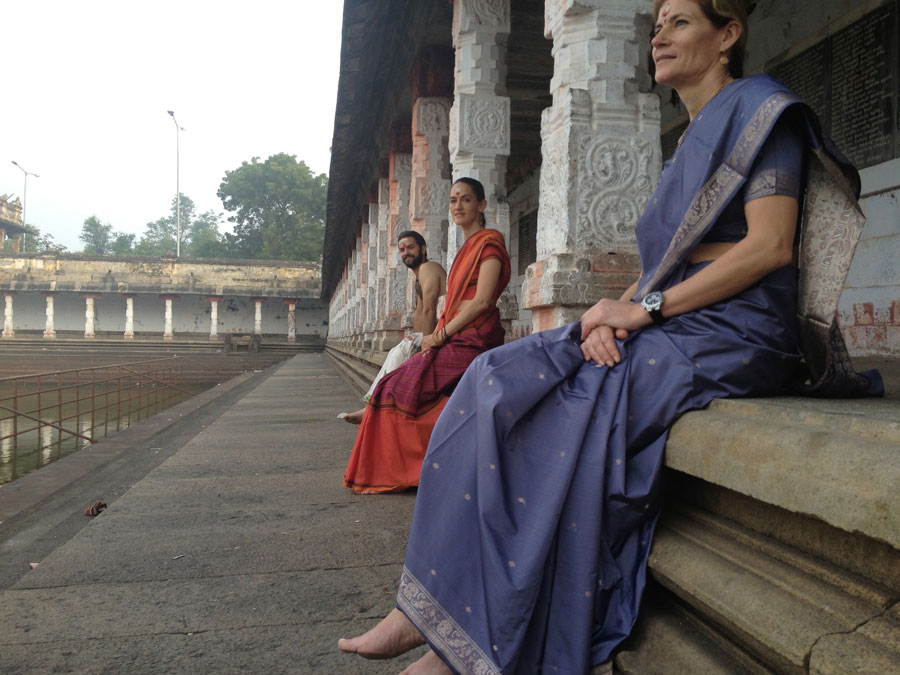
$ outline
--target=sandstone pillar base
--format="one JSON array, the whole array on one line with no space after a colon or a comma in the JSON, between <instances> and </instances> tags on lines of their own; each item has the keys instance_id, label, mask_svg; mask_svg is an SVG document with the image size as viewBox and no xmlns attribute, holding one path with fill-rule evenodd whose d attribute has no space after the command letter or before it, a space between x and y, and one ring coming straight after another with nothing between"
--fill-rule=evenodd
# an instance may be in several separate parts
<instances>
[{"instance_id":1,"label":"sandstone pillar base","mask_svg":"<svg viewBox=\"0 0 900 675\"><path fill-rule=\"evenodd\" d=\"M534 331L546 330L579 320L583 312L602 298L618 299L622 294L637 278L640 272L640 259L636 253L625 252L588 251L554 254L529 266L523 284L522 295L525 308L531 310Z\"/></svg>"}]
</instances>

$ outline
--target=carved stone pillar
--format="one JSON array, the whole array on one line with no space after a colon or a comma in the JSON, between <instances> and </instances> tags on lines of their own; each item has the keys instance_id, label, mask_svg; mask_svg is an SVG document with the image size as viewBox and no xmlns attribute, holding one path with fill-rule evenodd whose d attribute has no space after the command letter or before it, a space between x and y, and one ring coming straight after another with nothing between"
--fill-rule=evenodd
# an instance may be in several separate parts
<instances>
[{"instance_id":1,"label":"carved stone pillar","mask_svg":"<svg viewBox=\"0 0 900 675\"><path fill-rule=\"evenodd\" d=\"M524 306L532 311L533 330L545 330L579 318L583 311L602 297L618 297L640 273L633 229L656 184L660 169L658 98L650 92L650 81L646 61L651 24L651 0L617 0L605 3L573 0L546 0L545 31L553 39L554 73L551 83L553 104L542 117L542 155L537 241L537 262L529 266L523 288Z\"/></svg>"},{"instance_id":2,"label":"carved stone pillar","mask_svg":"<svg viewBox=\"0 0 900 675\"><path fill-rule=\"evenodd\" d=\"M287 317L288 323L287 341L293 344L296 340L296 306L299 300L291 299L284 299L283 302L288 306L288 313Z\"/></svg>"},{"instance_id":3,"label":"carved stone pillar","mask_svg":"<svg viewBox=\"0 0 900 675\"><path fill-rule=\"evenodd\" d=\"M454 0L453 23L453 43L455 50L454 102L449 114L449 149L454 179L467 176L477 179L484 185L488 204L485 214L488 226L499 230L509 240L509 210L506 201L506 164L510 149L510 100L506 95L506 43L510 30L510 0ZM448 229L448 266L463 242L462 234L456 226Z\"/></svg>"},{"instance_id":4,"label":"carved stone pillar","mask_svg":"<svg viewBox=\"0 0 900 675\"><path fill-rule=\"evenodd\" d=\"M159 297L164 300L165 304L164 321L164 331L163 338L165 341L169 341L173 340L173 300L177 300L179 296L175 295L160 295Z\"/></svg>"},{"instance_id":5,"label":"carved stone pillar","mask_svg":"<svg viewBox=\"0 0 900 675\"><path fill-rule=\"evenodd\" d=\"M411 229L421 233L427 242L429 259L444 265L446 261L450 178L449 147L449 117L453 93L455 50L450 47L434 45L423 48L417 56L412 71L412 169L410 203ZM414 283L410 280L410 290Z\"/></svg>"},{"instance_id":6,"label":"carved stone pillar","mask_svg":"<svg viewBox=\"0 0 900 675\"><path fill-rule=\"evenodd\" d=\"M95 310L95 300L101 299L102 296L98 294L85 294L81 296L85 299L85 324L84 339L93 339L95 336L96 315Z\"/></svg>"},{"instance_id":7,"label":"carved stone pillar","mask_svg":"<svg viewBox=\"0 0 900 675\"><path fill-rule=\"evenodd\" d=\"M2 338L12 338L15 336L14 327L14 322L13 299L16 294L16 291L4 291L5 300L4 323Z\"/></svg>"},{"instance_id":8,"label":"carved stone pillar","mask_svg":"<svg viewBox=\"0 0 900 675\"><path fill-rule=\"evenodd\" d=\"M410 213L411 229L421 233L426 241L428 258L446 267L450 181L450 168L447 148L451 99L447 97L420 97L413 104L413 137L412 170L410 198ZM414 276L407 274L407 310L411 314L415 306Z\"/></svg>"},{"instance_id":9,"label":"carved stone pillar","mask_svg":"<svg viewBox=\"0 0 900 675\"><path fill-rule=\"evenodd\" d=\"M56 293L51 291L49 292L42 292L42 294L45 298L46 306L46 319L45 330L42 336L46 339L52 339L56 338L56 333L54 323L54 300Z\"/></svg>"},{"instance_id":10,"label":"carved stone pillar","mask_svg":"<svg viewBox=\"0 0 900 675\"><path fill-rule=\"evenodd\" d=\"M378 225L376 249L376 302L375 313L376 330L373 342L372 349L380 350L384 341L383 331L385 330L388 311L387 295L388 259L390 252L388 244L388 232L390 197L390 183L388 179L389 171L389 161L386 157L382 162L381 177L378 182Z\"/></svg>"},{"instance_id":11,"label":"carved stone pillar","mask_svg":"<svg viewBox=\"0 0 900 675\"><path fill-rule=\"evenodd\" d=\"M262 297L253 297L255 311L254 312L254 332L257 336L262 334L262 306L266 299Z\"/></svg>"},{"instance_id":12,"label":"carved stone pillar","mask_svg":"<svg viewBox=\"0 0 900 675\"><path fill-rule=\"evenodd\" d=\"M205 299L210 303L210 326L209 341L218 341L218 303L224 300L224 296L209 296Z\"/></svg>"},{"instance_id":13,"label":"carved stone pillar","mask_svg":"<svg viewBox=\"0 0 900 675\"><path fill-rule=\"evenodd\" d=\"M124 296L126 304L125 317L125 328L123 336L125 340L134 340L134 294L125 294Z\"/></svg>"},{"instance_id":14,"label":"carved stone pillar","mask_svg":"<svg viewBox=\"0 0 900 675\"><path fill-rule=\"evenodd\" d=\"M379 211L377 183L371 196L368 208L368 234L366 250L367 274L366 307L364 330L366 335L364 343L365 348L372 349L375 336L374 333L377 323L378 316L377 312L378 280L377 273L378 265L377 246L379 235L378 217Z\"/></svg>"},{"instance_id":15,"label":"carved stone pillar","mask_svg":"<svg viewBox=\"0 0 900 675\"><path fill-rule=\"evenodd\" d=\"M403 338L403 329L412 325L412 312L408 305L407 294L409 270L398 257L396 242L398 233L411 229L410 218L410 202L412 155L412 142L409 121L395 123L391 129L391 154L389 160L390 197L387 241L388 278L387 287L387 313L383 338L380 349L386 350L391 348Z\"/></svg>"},{"instance_id":16,"label":"carved stone pillar","mask_svg":"<svg viewBox=\"0 0 900 675\"><path fill-rule=\"evenodd\" d=\"M355 262L355 277L356 283L354 309L354 347L363 348L365 341L366 303L368 272L366 258L367 258L366 243L368 236L368 224L361 219L359 231L357 235L354 258Z\"/></svg>"}]
</instances>

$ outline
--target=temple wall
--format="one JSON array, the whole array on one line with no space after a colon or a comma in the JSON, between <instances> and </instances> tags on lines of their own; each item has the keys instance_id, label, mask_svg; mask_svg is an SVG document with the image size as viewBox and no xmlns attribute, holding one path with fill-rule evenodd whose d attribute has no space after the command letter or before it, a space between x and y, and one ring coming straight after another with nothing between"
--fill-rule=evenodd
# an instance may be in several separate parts
<instances>
[{"instance_id":1,"label":"temple wall","mask_svg":"<svg viewBox=\"0 0 900 675\"><path fill-rule=\"evenodd\" d=\"M210 305L205 296L183 295L172 302L174 336L208 336L210 331ZM251 334L255 331L255 303L250 297L224 296L217 309L217 332L219 336L230 333ZM46 300L39 292L19 292L14 297L14 328L17 337L35 337L43 333L46 325ZM134 297L134 331L136 339L161 337L164 329L165 302L157 295L139 294ZM81 335L85 332L85 300L80 293L60 292L54 298L54 327L57 332ZM119 294L105 294L94 300L95 331L97 335L124 335L126 300ZM288 331L288 307L279 297L262 304L262 334L281 337L286 336ZM314 335L325 337L328 330L326 309L322 307L303 308L303 301L295 309L296 335Z\"/></svg>"},{"instance_id":2,"label":"temple wall","mask_svg":"<svg viewBox=\"0 0 900 675\"><path fill-rule=\"evenodd\" d=\"M69 255L31 255L0 257L0 291L11 297L12 309L12 337L43 335L47 326L47 294L53 295L52 328L58 333L84 335L86 331L86 296L93 297L94 331L96 335L124 335L126 331L126 294L133 297L133 332L138 339L162 337L165 327L165 297L172 297L172 330L175 335L217 337L230 333L250 334L257 331L255 298L262 298L260 333L289 341L289 300L295 301L295 335L327 335L327 310L319 299L319 264L263 261L185 261L165 259ZM211 335L211 298L218 298L216 335Z\"/></svg>"}]
</instances>

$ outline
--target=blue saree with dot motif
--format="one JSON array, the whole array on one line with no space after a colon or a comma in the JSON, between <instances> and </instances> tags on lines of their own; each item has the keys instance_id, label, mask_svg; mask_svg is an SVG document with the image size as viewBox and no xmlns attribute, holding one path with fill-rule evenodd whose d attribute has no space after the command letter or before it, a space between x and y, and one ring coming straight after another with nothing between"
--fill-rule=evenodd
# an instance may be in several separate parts
<instances>
[{"instance_id":1,"label":"blue saree with dot motif","mask_svg":"<svg viewBox=\"0 0 900 675\"><path fill-rule=\"evenodd\" d=\"M436 424L425 459L397 604L454 672L483 675L557 673L580 674L607 660L634 625L645 582L646 566L659 509L659 485L669 427L684 412L704 407L714 398L773 394L784 389L787 378L801 368L807 334L820 345L835 337L827 299L819 284L798 302L798 267L790 265L774 271L736 296L633 333L619 344L622 361L612 369L585 362L579 348L579 324L539 333L480 355L468 369ZM693 122L636 229L643 266L638 295L671 287L709 263L689 264L686 256L699 241L729 241L742 236L743 202L768 184L829 180L840 187L818 197L820 208L831 194L854 201L834 160L828 170L812 169L811 154L831 158L805 106L773 79L759 75L729 84ZM834 359L825 366L818 357L804 385L829 393L878 394L878 375L833 377ZM799 165L787 166L778 157L761 167L758 160L779 119L785 119L801 146ZM849 262L831 257L825 277L839 276ZM810 255L820 262L826 251L801 251L801 265ZM845 226L850 239L861 220Z\"/></svg>"}]
</instances>

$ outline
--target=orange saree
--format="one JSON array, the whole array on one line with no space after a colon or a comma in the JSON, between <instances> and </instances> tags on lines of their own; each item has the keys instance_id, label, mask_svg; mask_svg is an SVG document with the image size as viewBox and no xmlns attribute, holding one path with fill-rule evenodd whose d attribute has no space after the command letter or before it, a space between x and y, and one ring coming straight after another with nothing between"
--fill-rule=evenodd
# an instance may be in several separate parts
<instances>
[{"instance_id":1,"label":"orange saree","mask_svg":"<svg viewBox=\"0 0 900 675\"><path fill-rule=\"evenodd\" d=\"M510 280L510 263L502 235L496 230L484 229L469 238L458 252L448 277L446 306L437 326L442 327L457 314L466 290L477 275L481 263L490 258L500 258L502 267L491 307L440 347L414 356L382 378L369 400L344 477L344 484L357 492L368 493L400 491L417 485L422 461L435 423L457 383L468 366L479 354L503 343L504 333L495 304Z\"/></svg>"}]
</instances>

